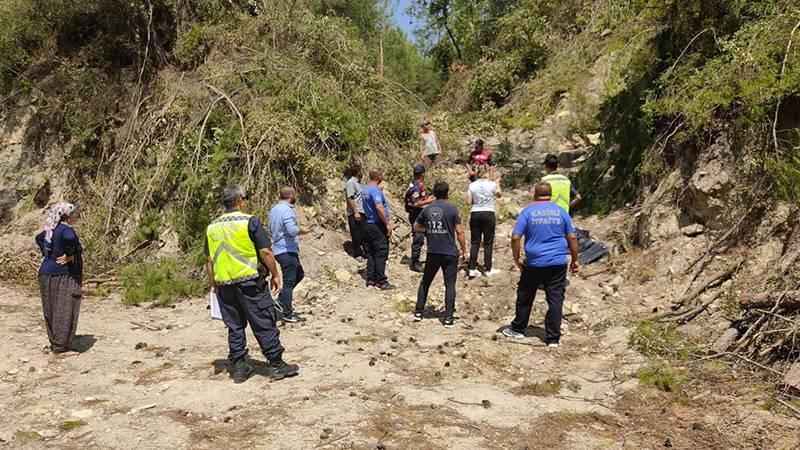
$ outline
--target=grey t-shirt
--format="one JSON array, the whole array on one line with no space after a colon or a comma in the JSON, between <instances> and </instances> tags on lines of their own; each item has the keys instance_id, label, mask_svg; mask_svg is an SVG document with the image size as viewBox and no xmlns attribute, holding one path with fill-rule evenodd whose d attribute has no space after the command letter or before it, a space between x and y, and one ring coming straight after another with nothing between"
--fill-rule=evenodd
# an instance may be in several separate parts
<instances>
[{"instance_id":1,"label":"grey t-shirt","mask_svg":"<svg viewBox=\"0 0 800 450\"><path fill-rule=\"evenodd\" d=\"M426 225L427 253L432 254L439 254L453 256L458 256L458 250L456 246L455 231L455 226L461 224L461 219L457 208L445 200L436 200L421 211L415 222Z\"/></svg>"},{"instance_id":2,"label":"grey t-shirt","mask_svg":"<svg viewBox=\"0 0 800 450\"><path fill-rule=\"evenodd\" d=\"M359 181L357 177L352 177L346 182L345 191L347 199L353 199L357 209L359 213L364 213L363 199L362 194L364 187ZM346 207L347 211L347 215L353 215L354 213L350 207L349 202Z\"/></svg>"}]
</instances>

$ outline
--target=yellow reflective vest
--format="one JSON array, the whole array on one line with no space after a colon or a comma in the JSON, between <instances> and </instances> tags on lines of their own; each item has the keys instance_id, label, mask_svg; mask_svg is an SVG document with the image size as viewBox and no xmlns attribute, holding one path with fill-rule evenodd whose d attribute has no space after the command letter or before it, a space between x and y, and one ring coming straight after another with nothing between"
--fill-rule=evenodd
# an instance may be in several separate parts
<instances>
[{"instance_id":1,"label":"yellow reflective vest","mask_svg":"<svg viewBox=\"0 0 800 450\"><path fill-rule=\"evenodd\" d=\"M249 235L248 229L249 221L252 216L236 211L224 214L215 220L207 227L206 234L211 262L213 269L215 282L219 284L233 284L258 278L258 259L256 247Z\"/></svg>"},{"instance_id":2,"label":"yellow reflective vest","mask_svg":"<svg viewBox=\"0 0 800 450\"><path fill-rule=\"evenodd\" d=\"M566 176L555 173L551 173L542 178L543 182L548 183L551 187L551 202L556 204L569 213L571 196L571 181Z\"/></svg>"}]
</instances>

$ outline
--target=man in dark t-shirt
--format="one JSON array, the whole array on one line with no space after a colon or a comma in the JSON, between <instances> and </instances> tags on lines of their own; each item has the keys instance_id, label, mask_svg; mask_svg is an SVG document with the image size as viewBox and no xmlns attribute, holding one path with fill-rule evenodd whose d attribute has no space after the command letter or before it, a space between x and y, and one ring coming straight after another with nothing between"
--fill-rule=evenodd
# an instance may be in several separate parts
<instances>
[{"instance_id":1,"label":"man in dark t-shirt","mask_svg":"<svg viewBox=\"0 0 800 450\"><path fill-rule=\"evenodd\" d=\"M414 315L414 321L421 321L426 303L430 286L438 271L442 269L445 285L445 311L444 326L451 329L454 325L454 318L456 291L456 284L459 262L459 253L455 243L457 238L461 253L462 262L466 255L465 235L458 209L447 201L450 186L445 182L437 181L433 189L436 200L426 207L418 216L414 225L414 229L425 233L427 241L427 253L423 276L419 289Z\"/></svg>"}]
</instances>

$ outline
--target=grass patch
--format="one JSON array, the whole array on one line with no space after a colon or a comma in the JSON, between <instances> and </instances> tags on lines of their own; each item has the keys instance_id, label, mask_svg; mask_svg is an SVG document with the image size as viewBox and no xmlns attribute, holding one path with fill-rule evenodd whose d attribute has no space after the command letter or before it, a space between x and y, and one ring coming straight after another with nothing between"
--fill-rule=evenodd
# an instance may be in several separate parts
<instances>
[{"instance_id":1,"label":"grass patch","mask_svg":"<svg viewBox=\"0 0 800 450\"><path fill-rule=\"evenodd\" d=\"M395 307L396 311L403 313L408 313L413 311L415 307L415 304L409 300L405 299L395 301Z\"/></svg>"},{"instance_id":2,"label":"grass patch","mask_svg":"<svg viewBox=\"0 0 800 450\"><path fill-rule=\"evenodd\" d=\"M692 343L687 336L679 332L675 324L665 324L657 322L653 320L645 320L640 322L631 333L629 339L629 344L638 351L643 354L650 356L658 356L684 359L694 354L697 349Z\"/></svg>"},{"instance_id":3,"label":"grass patch","mask_svg":"<svg viewBox=\"0 0 800 450\"><path fill-rule=\"evenodd\" d=\"M65 421L60 424L59 427L60 430L66 432L70 431L83 426L87 425L87 422L80 420L68 420L70 421Z\"/></svg>"},{"instance_id":4,"label":"grass patch","mask_svg":"<svg viewBox=\"0 0 800 450\"><path fill-rule=\"evenodd\" d=\"M563 384L561 380L557 379L549 379L543 382L527 383L521 385L516 391L517 394L524 395L546 397L556 395L561 391Z\"/></svg>"},{"instance_id":5,"label":"grass patch","mask_svg":"<svg viewBox=\"0 0 800 450\"><path fill-rule=\"evenodd\" d=\"M19 430L15 433L19 438L27 440L42 440L42 438L36 431L26 430Z\"/></svg>"},{"instance_id":6,"label":"grass patch","mask_svg":"<svg viewBox=\"0 0 800 450\"><path fill-rule=\"evenodd\" d=\"M152 302L153 306L162 307L170 306L180 299L200 295L204 292L205 284L195 277L190 277L187 269L174 260L163 260L156 264L136 264L123 267L120 272L120 278L124 289L123 304L138 305L144 302Z\"/></svg>"},{"instance_id":7,"label":"grass patch","mask_svg":"<svg viewBox=\"0 0 800 450\"><path fill-rule=\"evenodd\" d=\"M367 335L363 336L357 336L352 339L352 341L362 343L374 343L378 341L379 340L376 336L372 335Z\"/></svg>"},{"instance_id":8,"label":"grass patch","mask_svg":"<svg viewBox=\"0 0 800 450\"><path fill-rule=\"evenodd\" d=\"M684 371L676 369L664 363L659 363L641 369L637 372L636 377L642 384L656 388L664 392L670 393L679 391L681 387L688 379L688 375Z\"/></svg>"}]
</instances>

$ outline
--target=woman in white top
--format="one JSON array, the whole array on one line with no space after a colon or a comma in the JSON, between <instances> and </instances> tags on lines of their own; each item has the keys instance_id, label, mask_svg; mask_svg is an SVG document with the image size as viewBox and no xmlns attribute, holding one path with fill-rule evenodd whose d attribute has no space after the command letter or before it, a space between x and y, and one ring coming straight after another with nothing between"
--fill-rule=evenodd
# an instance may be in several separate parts
<instances>
[{"instance_id":1,"label":"woman in white top","mask_svg":"<svg viewBox=\"0 0 800 450\"><path fill-rule=\"evenodd\" d=\"M496 223L495 209L496 199L501 197L500 176L490 176L488 165L480 165L475 167L477 179L470 184L466 198L467 205L471 205L470 227L471 235L471 248L469 262L469 277L472 278L480 275L477 266L478 253L482 242L484 247L484 275L489 276L497 275L501 271L492 267L492 257Z\"/></svg>"},{"instance_id":2,"label":"woman in white top","mask_svg":"<svg viewBox=\"0 0 800 450\"><path fill-rule=\"evenodd\" d=\"M420 158L423 163L427 166L429 166L436 162L436 161L440 155L440 145L438 137L435 131L433 131L430 125L430 121L426 120L421 123L422 128L422 132L420 135L420 145L421 149Z\"/></svg>"}]
</instances>

